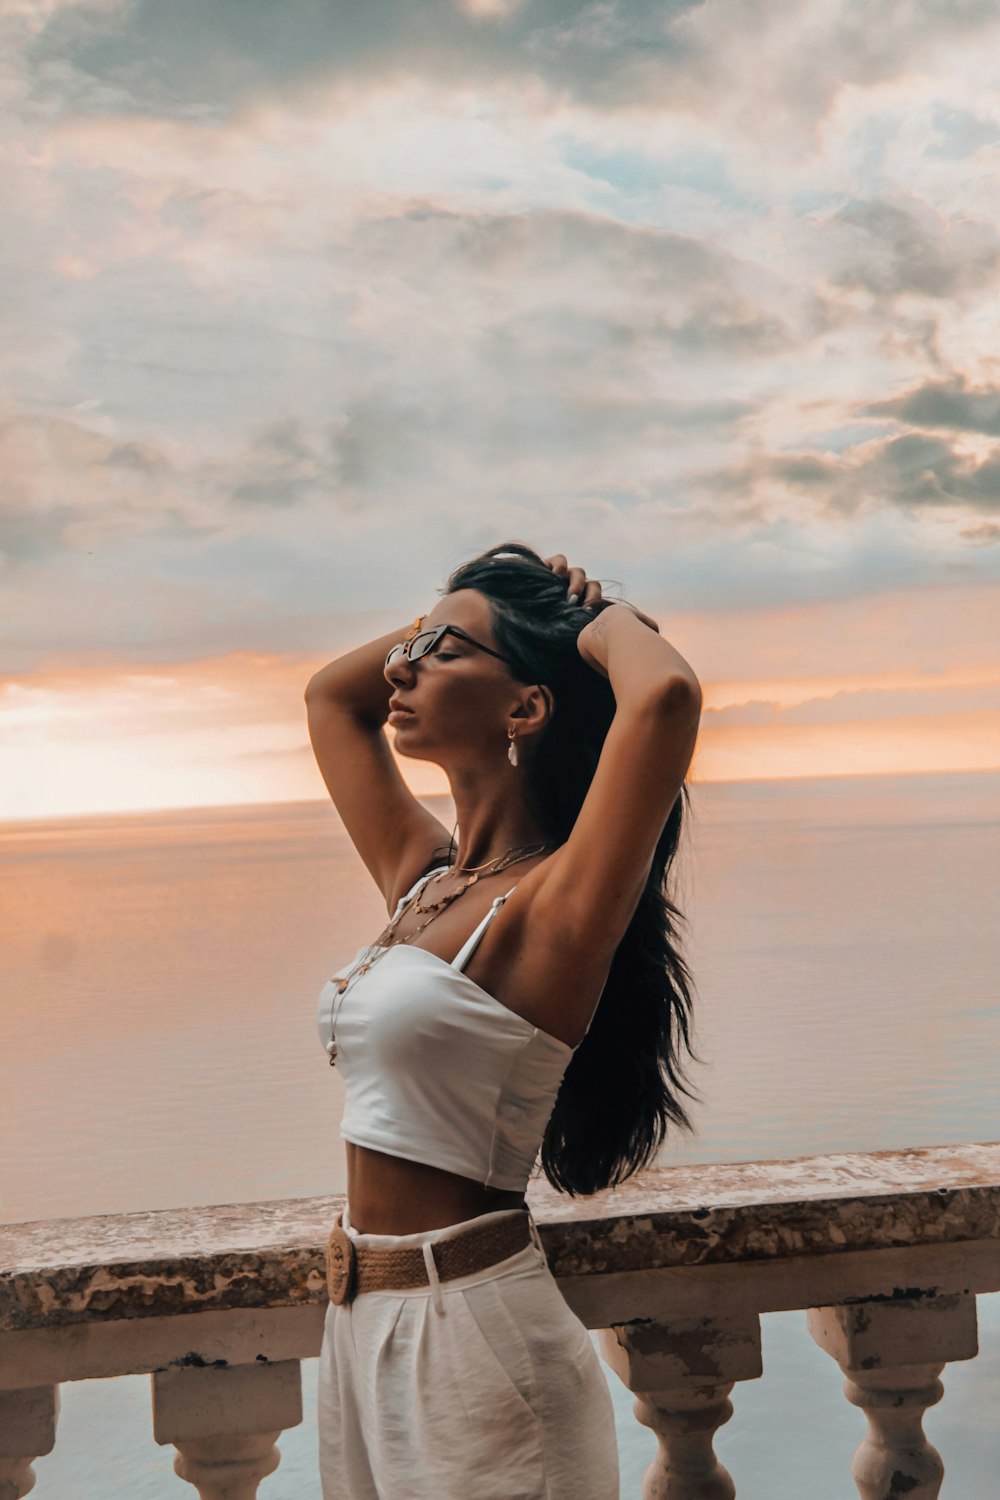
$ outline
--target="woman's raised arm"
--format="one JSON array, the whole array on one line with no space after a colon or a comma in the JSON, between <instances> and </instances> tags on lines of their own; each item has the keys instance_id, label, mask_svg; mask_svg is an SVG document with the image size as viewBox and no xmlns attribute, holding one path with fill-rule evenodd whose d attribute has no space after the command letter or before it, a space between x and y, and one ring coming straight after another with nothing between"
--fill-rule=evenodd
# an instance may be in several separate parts
<instances>
[{"instance_id":1,"label":"woman's raised arm","mask_svg":"<svg viewBox=\"0 0 1000 1500\"><path fill-rule=\"evenodd\" d=\"M608 677L617 705L591 784L567 841L540 867L535 904L543 927L557 933L563 951L585 951L597 932L611 953L625 934L645 885L658 840L682 786L694 750L701 710L702 691L693 670L679 652L624 604L609 605L579 633L578 647L585 661Z\"/></svg>"},{"instance_id":2,"label":"woman's raised arm","mask_svg":"<svg viewBox=\"0 0 1000 1500\"><path fill-rule=\"evenodd\" d=\"M384 675L384 661L391 647L404 639L409 628L406 624L331 661L310 679L305 691L310 739L320 772L352 842L386 900L387 909L393 911L399 894L413 883L439 847L449 842L449 831L410 792L398 770L384 733L392 687Z\"/></svg>"},{"instance_id":3,"label":"woman's raised arm","mask_svg":"<svg viewBox=\"0 0 1000 1500\"><path fill-rule=\"evenodd\" d=\"M679 651L663 638L654 622L647 624L646 617L623 601L601 600L601 612L580 633L577 640L579 652L589 664L610 679L617 703L630 700L644 701L660 682L680 693L686 685L700 701L700 685L693 669ZM618 622L623 608L642 627L641 631L629 625L623 633Z\"/></svg>"}]
</instances>

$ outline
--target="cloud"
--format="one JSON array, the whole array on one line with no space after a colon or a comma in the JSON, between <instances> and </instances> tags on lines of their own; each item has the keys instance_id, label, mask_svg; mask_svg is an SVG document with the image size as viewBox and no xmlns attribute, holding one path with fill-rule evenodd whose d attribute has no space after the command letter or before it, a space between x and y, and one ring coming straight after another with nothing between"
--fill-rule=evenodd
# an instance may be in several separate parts
<instances>
[{"instance_id":1,"label":"cloud","mask_svg":"<svg viewBox=\"0 0 1000 1500\"><path fill-rule=\"evenodd\" d=\"M712 639L714 670L724 673L782 608L816 606L765 637L764 655L784 667L848 651L837 608L887 592L987 584L999 571L1000 405L992 331L1000 245L994 178L1000 127L994 80L1000 17L992 3L891 0L874 28L861 0L678 3L451 0L330 7L50 0L33 8L8 1L4 66L8 337L0 351L0 457L6 469L0 547L9 621L2 664L20 674L106 658L164 671L174 659L335 649L424 609L450 567L506 535L572 554L671 622L715 612L729 628ZM935 617L942 650L960 653L991 631L966 605ZM911 625L877 643L898 665L929 649ZM280 739L261 760L293 757Z\"/></svg>"},{"instance_id":2,"label":"cloud","mask_svg":"<svg viewBox=\"0 0 1000 1500\"><path fill-rule=\"evenodd\" d=\"M943 381L927 382L895 398L870 404L862 409L865 415L892 417L916 427L980 433L1000 438L1000 387L974 387L960 374Z\"/></svg>"},{"instance_id":3,"label":"cloud","mask_svg":"<svg viewBox=\"0 0 1000 1500\"><path fill-rule=\"evenodd\" d=\"M978 546L988 546L1000 543L1000 524L994 523L984 523L979 525L962 528L959 533L960 538Z\"/></svg>"},{"instance_id":4,"label":"cloud","mask_svg":"<svg viewBox=\"0 0 1000 1500\"><path fill-rule=\"evenodd\" d=\"M964 663L953 660L940 626L955 610L959 596L942 592L844 602L831 612L813 603L793 611L671 615L671 634L698 663L706 696L693 780L856 773L877 770L980 768L1000 765L1000 667L970 633ZM235 651L136 671L121 654L94 663L72 656L29 677L0 680L0 819L119 809L322 798L326 795L309 745L302 691L326 657L316 654ZM765 677L712 681L712 663L766 670L784 661L815 667L815 675L796 678ZM446 790L439 767L404 759L400 767L417 793ZM975 627L997 611L996 592L960 596ZM921 656L921 670L902 670L891 664L908 638ZM353 618L343 650L374 634L368 620ZM795 643L804 638L814 647L808 660Z\"/></svg>"},{"instance_id":5,"label":"cloud","mask_svg":"<svg viewBox=\"0 0 1000 1500\"><path fill-rule=\"evenodd\" d=\"M674 0L651 6L648 0L596 0L573 8L558 0L425 0L417 7L387 0L333 10L296 0L278 8L258 0L234 7L219 0L180 0L166 7L153 0L134 0L113 25L97 25L98 11L48 3L43 27L36 20L31 58L40 91L76 89L125 90L119 108L178 115L237 110L262 99L312 98L347 81L353 89L416 74L443 88L481 88L530 79L558 96L606 113L717 112L776 139L815 128L845 89L874 89L924 68L949 48L969 46L985 52L998 27L992 0L898 0L881 8L877 28L862 0L817 7L811 0L789 0L779 8L754 0Z\"/></svg>"},{"instance_id":6,"label":"cloud","mask_svg":"<svg viewBox=\"0 0 1000 1500\"><path fill-rule=\"evenodd\" d=\"M993 284L1000 261L1000 237L992 224L980 218L942 215L915 198L901 195L894 200L855 201L845 206L828 221L829 227L840 230L843 247L841 262L833 277L834 284L847 288L861 288L881 297L893 298L910 293L937 299L955 296Z\"/></svg>"},{"instance_id":7,"label":"cloud","mask_svg":"<svg viewBox=\"0 0 1000 1500\"><path fill-rule=\"evenodd\" d=\"M743 780L811 776L894 775L949 770L970 772L996 769L1000 760L1000 712L980 710L959 714L898 715L887 719L836 724L773 724L718 726L713 736L700 737L692 766L694 780Z\"/></svg>"},{"instance_id":8,"label":"cloud","mask_svg":"<svg viewBox=\"0 0 1000 1500\"><path fill-rule=\"evenodd\" d=\"M538 0L530 5L478 1L426 0L417 8L392 0L333 11L296 0L277 11L264 0L249 0L236 10L219 1L180 0L165 10L153 0L136 0L119 27L82 33L74 17L58 10L36 40L32 59L42 76L61 61L99 85L143 75L151 90L144 104L166 114L188 111L210 100L235 108L251 99L290 93L303 97L348 77L356 87L376 77L391 78L416 71L428 79L448 86L477 85L531 72L560 87L611 103L650 92L670 74L672 58L690 48L672 35L672 21L697 8L698 0L673 0L653 10L642 0L603 0L569 13L560 0ZM137 87L132 108L142 107Z\"/></svg>"},{"instance_id":9,"label":"cloud","mask_svg":"<svg viewBox=\"0 0 1000 1500\"><path fill-rule=\"evenodd\" d=\"M710 495L754 495L759 501L776 500L791 491L838 515L849 517L866 505L879 502L912 512L928 507L962 507L985 512L1000 511L1000 447L983 457L964 453L941 438L909 433L896 437L854 445L838 457L814 453L762 453L726 471L687 475L691 489Z\"/></svg>"},{"instance_id":10,"label":"cloud","mask_svg":"<svg viewBox=\"0 0 1000 1500\"><path fill-rule=\"evenodd\" d=\"M357 507L365 497L372 499L383 488L433 466L434 421L416 405L371 392L351 400L350 409L334 422L313 428L293 418L282 419L255 431L223 485L235 505L288 508L312 499L345 510Z\"/></svg>"},{"instance_id":11,"label":"cloud","mask_svg":"<svg viewBox=\"0 0 1000 1500\"><path fill-rule=\"evenodd\" d=\"M963 685L929 683L923 687L866 687L823 693L821 683L800 702L789 705L770 700L752 700L715 709L708 705L703 711L703 724L707 730L742 725L829 724L883 721L923 715L952 715L985 711L1000 714L1000 677L988 684L978 681Z\"/></svg>"},{"instance_id":12,"label":"cloud","mask_svg":"<svg viewBox=\"0 0 1000 1500\"><path fill-rule=\"evenodd\" d=\"M964 505L983 511L1000 511L1000 449L981 460L961 453L942 440L909 434L881 443L857 464L852 488L857 496L869 489L894 504L910 507L929 505Z\"/></svg>"},{"instance_id":13,"label":"cloud","mask_svg":"<svg viewBox=\"0 0 1000 1500\"><path fill-rule=\"evenodd\" d=\"M0 462L6 479L0 509L0 555L9 564L40 563L53 554L91 552L148 535L187 535L191 541L220 534L233 514L246 507L279 511L314 500L332 508L351 509L363 491L376 489L388 470L401 475L416 456L402 438L407 421L415 434L420 430L419 415L389 400L380 403L372 397L339 420L317 430L291 417L251 429L236 451L197 452L155 442L122 441L78 422L50 417L19 417L0 422ZM393 446L385 440L389 428L395 433Z\"/></svg>"},{"instance_id":14,"label":"cloud","mask_svg":"<svg viewBox=\"0 0 1000 1500\"><path fill-rule=\"evenodd\" d=\"M75 422L61 418L24 416L0 422L0 460L5 478L5 491L0 510L0 550L8 560L37 561L49 553L79 549L147 527L150 503L157 521L163 520L161 500L171 477L171 464L154 447L117 441Z\"/></svg>"},{"instance_id":15,"label":"cloud","mask_svg":"<svg viewBox=\"0 0 1000 1500\"><path fill-rule=\"evenodd\" d=\"M0 511L0 557L5 568L22 563L42 563L56 553L73 550L69 540L79 514L73 507L56 505L41 514L13 509Z\"/></svg>"}]
</instances>

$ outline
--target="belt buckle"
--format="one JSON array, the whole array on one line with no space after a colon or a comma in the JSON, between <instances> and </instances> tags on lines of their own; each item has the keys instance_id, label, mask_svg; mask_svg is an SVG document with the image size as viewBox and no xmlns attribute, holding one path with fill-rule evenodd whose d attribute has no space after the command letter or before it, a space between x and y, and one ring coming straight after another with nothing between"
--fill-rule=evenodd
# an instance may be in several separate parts
<instances>
[{"instance_id":1,"label":"belt buckle","mask_svg":"<svg viewBox=\"0 0 1000 1500\"><path fill-rule=\"evenodd\" d=\"M330 1301L338 1306L352 1301L356 1293L357 1279L357 1257L354 1243L342 1226L341 1216L338 1216L329 1235L327 1247L327 1285Z\"/></svg>"}]
</instances>

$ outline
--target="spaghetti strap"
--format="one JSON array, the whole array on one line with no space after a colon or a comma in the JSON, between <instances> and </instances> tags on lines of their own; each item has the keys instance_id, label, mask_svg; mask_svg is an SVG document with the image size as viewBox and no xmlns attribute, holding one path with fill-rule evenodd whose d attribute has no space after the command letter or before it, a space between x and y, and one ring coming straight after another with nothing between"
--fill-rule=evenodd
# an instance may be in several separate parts
<instances>
[{"instance_id":1,"label":"spaghetti strap","mask_svg":"<svg viewBox=\"0 0 1000 1500\"><path fill-rule=\"evenodd\" d=\"M516 886L506 893L496 898L482 920L470 936L452 962L451 966L461 972L478 945L486 930L507 897L513 893Z\"/></svg>"}]
</instances>

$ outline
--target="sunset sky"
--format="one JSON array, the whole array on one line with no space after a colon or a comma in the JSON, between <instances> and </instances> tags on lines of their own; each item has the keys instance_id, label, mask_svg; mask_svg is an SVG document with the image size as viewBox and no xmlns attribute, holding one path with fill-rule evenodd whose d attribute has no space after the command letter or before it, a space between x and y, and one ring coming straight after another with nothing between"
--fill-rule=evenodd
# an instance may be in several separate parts
<instances>
[{"instance_id":1,"label":"sunset sky","mask_svg":"<svg viewBox=\"0 0 1000 1500\"><path fill-rule=\"evenodd\" d=\"M567 557L654 616L703 681L705 706L692 780L1000 768L1000 15L991 0L822 0L564 4L557 0L368 0L361 5L221 0L0 0L4 338L0 346L0 819L321 796L301 699L308 676L331 657L432 607L449 570L484 547L509 538ZM433 770L403 762L415 791L442 789Z\"/></svg>"}]
</instances>

